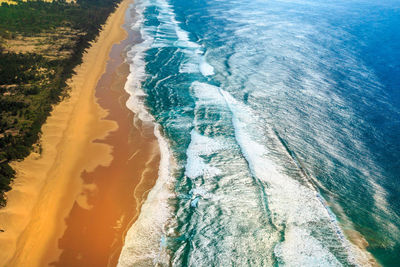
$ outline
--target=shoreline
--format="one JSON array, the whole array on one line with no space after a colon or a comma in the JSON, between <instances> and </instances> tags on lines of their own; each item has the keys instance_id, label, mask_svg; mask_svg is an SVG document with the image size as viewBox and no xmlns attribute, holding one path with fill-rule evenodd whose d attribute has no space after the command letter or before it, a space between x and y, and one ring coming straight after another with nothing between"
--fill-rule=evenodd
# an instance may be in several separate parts
<instances>
[{"instance_id":1,"label":"shoreline","mask_svg":"<svg viewBox=\"0 0 400 267\"><path fill-rule=\"evenodd\" d=\"M101 107L109 111L106 118L116 122L119 126L117 130L112 132L104 139L95 141L113 146L112 155L113 159L109 166L99 166L91 172L87 172L82 175L84 191L76 201L66 220L68 227L59 241L62 252L57 261L50 263L55 266L116 266L122 249L127 231L136 220L138 216L143 203L158 177L158 173L160 157L158 142L154 135L154 124L149 125L141 121L126 105L129 95L125 90L125 86L129 72L129 66L125 61L127 49L135 43L135 37L129 28L131 15L128 9L125 26L129 36L120 43L114 45L110 53L110 59L107 64L107 69L99 81L96 88L96 96Z\"/></svg>"},{"instance_id":2,"label":"shoreline","mask_svg":"<svg viewBox=\"0 0 400 267\"><path fill-rule=\"evenodd\" d=\"M40 140L43 150L42 154L32 153L23 161L13 163L12 167L17 171L12 190L7 193L8 203L6 207L0 210L0 227L6 231L0 234L0 266L41 266L50 264L61 267L64 262L61 256L68 249L63 247L63 241L70 231L72 222L77 222L78 217L72 214L77 207L88 212L94 208L92 196L97 194L102 187L96 184L100 170L113 171L112 165L117 156L118 147L115 139L110 138L114 133L128 132L132 138L132 130L127 124L125 128L115 120L112 108L107 106L108 96L99 94L98 87L103 76L107 71L106 67L114 61L111 51L115 44L119 44L129 36L122 27L125 21L125 15L131 0L123 0L114 12L109 17L97 39L83 56L83 63L74 69L76 73L69 82L71 88L68 98L56 105L42 128L42 135ZM145 166L151 168L142 170L142 178L146 177L143 173L149 173L157 163L157 151L153 151L149 157L152 159L150 164L148 158L144 159ZM139 179L134 188L128 187L131 196L143 181ZM151 187L155 181L150 182L144 187L141 198L145 197L146 188ZM130 221L124 227L129 227L136 215L133 209ZM141 129L137 129L136 137L141 138ZM121 91L113 90L119 94L118 99L123 98ZM98 178L103 181L102 186L107 188L108 182ZM82 236L78 236L78 242L83 240ZM72 230L73 236L80 233ZM142 142L150 144L149 139ZM140 205L135 204L138 211ZM108 213L105 208L105 218Z\"/></svg>"}]
</instances>

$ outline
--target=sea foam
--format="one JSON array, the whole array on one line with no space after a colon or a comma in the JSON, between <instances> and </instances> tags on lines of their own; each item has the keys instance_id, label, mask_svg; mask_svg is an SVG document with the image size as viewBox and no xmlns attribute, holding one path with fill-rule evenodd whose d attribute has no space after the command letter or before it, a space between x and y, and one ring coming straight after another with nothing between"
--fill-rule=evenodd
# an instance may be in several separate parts
<instances>
[{"instance_id":1,"label":"sea foam","mask_svg":"<svg viewBox=\"0 0 400 267\"><path fill-rule=\"evenodd\" d=\"M133 110L145 121L154 122L145 105L146 94L141 88L144 79L158 79L146 75L146 52L150 49L159 51L148 61L156 61L160 51L172 51L168 61L163 61L162 68L180 56L179 73L172 73L155 82L155 88L178 75L196 77L197 81L185 81L190 87L179 87L179 83L173 84L183 93L190 92L195 106L175 107L195 116L169 118L167 126L179 130L191 129L189 142L185 155L185 164L175 167L168 141L161 134L160 125L155 126L155 134L160 144L161 158L159 177L155 186L150 192L139 217L127 234L126 241L119 262L119 266L144 266L160 264L180 266L218 265L222 266L231 265L233 260L240 267L252 262L256 266L279 264L291 266L338 266L346 263L358 265L357 252L344 236L335 217L324 200L307 177L292 178L273 156L269 146L269 139L277 139L262 116L273 96L286 93L276 88L285 88L287 76L294 62L310 62L300 53L289 48L296 47L304 49L305 38L310 27L302 29L297 40L289 40L286 44L268 32L256 39L261 42L271 44L271 52L275 57L255 58L263 47L259 45L236 44L232 55L218 64L218 60L202 42L195 39L175 17L173 6L166 0L140 1L135 2L138 20L134 27L136 31L140 31L143 41L132 48L128 55L131 61L131 72L126 87L131 96L127 104ZM239 38L250 40L254 30L269 26L276 31L283 25L261 22L255 17L263 12L257 10L250 14L251 26L246 19L235 19L241 11L223 13L231 23L226 28ZM324 88L332 82L328 78L310 69L298 83L304 85L298 90L318 102L328 97L327 92L310 90L317 84ZM208 84L225 65L230 68L225 71L228 86ZM180 189L175 188L175 168L184 168L184 178L189 181ZM157 13L157 26L149 26L143 14L150 9ZM167 201L176 196L174 190L179 190L180 201L173 209ZM168 88L168 100L175 99L174 90ZM344 102L339 96L332 95L338 105ZM281 144L277 149L287 156L286 149ZM179 227L168 227L177 223L175 219L179 220ZM287 55L289 60L282 59L281 53ZM233 29L232 23L236 23L241 26ZM343 116L349 116L348 111L343 111ZM272 20L276 18L272 15L267 18ZM175 240L176 232L181 235ZM171 242L175 245L166 249ZM172 140L177 142L186 143L181 140ZM263 72L257 69L269 69ZM298 109L304 108L304 102ZM169 234L172 228L175 234Z\"/></svg>"},{"instance_id":2,"label":"sea foam","mask_svg":"<svg viewBox=\"0 0 400 267\"><path fill-rule=\"evenodd\" d=\"M158 141L160 149L160 162L158 176L156 183L149 193L146 200L143 204L139 216L127 233L125 239L125 243L119 258L118 266L146 266L159 264L168 262L168 256L165 250L165 245L163 241L165 237L166 226L171 217L172 213L171 208L168 204L168 200L174 196L172 189L173 181L171 177L171 170L173 163L170 153L168 143L161 134L160 126L154 122L153 116L149 113L145 104L145 99L146 95L141 88L141 83L146 78L145 68L146 64L144 60L145 52L150 48L155 39L149 33L149 29L143 29L142 26L144 19L143 12L147 6L148 2L136 2L135 6L137 21L132 26L132 31L140 31L143 41L133 46L127 55L131 71L126 82L125 89L130 95L126 105L130 109L144 122L151 123L154 125L154 133Z\"/></svg>"}]
</instances>

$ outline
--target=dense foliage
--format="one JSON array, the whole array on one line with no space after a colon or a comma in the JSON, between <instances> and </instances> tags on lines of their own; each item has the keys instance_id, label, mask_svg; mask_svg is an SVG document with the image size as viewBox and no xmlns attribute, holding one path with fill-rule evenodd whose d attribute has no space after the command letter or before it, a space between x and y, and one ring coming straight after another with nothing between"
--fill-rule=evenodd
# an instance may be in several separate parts
<instances>
[{"instance_id":1,"label":"dense foliage","mask_svg":"<svg viewBox=\"0 0 400 267\"><path fill-rule=\"evenodd\" d=\"M113 11L120 0L80 0L71 4L60 1L50 3L38 1L20 2L16 5L8 5L3 3L0 7L0 206L5 205L4 193L10 189L9 185L15 173L8 163L13 160L22 159L28 155L39 138L40 130L51 110L52 105L56 103L65 94L67 87L66 80L72 75L74 67L81 62L83 51L89 47L91 41L96 37L109 14ZM18 53L8 50L4 46L7 40L11 40L17 36L34 36L42 32L51 33L61 28L73 29L73 45L61 49L68 49L69 53L67 57L53 58L47 57L38 52L33 51L22 53Z\"/></svg>"}]
</instances>

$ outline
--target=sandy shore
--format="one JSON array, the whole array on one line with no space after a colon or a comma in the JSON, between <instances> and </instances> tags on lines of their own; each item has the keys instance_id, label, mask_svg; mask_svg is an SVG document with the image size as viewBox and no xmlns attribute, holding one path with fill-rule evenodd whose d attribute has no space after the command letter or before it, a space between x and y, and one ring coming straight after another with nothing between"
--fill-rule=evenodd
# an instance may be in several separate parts
<instances>
[{"instance_id":1,"label":"sandy shore","mask_svg":"<svg viewBox=\"0 0 400 267\"><path fill-rule=\"evenodd\" d=\"M83 214L72 215L77 208L88 212L103 202L96 203L92 198L105 199L111 198L110 202L116 204L104 208L102 215L105 219L111 210L121 204L119 199L114 201L112 197L119 194L118 187L127 186L125 182L120 184L116 182L111 184L100 177L101 183L96 183L97 177L107 169L108 179L113 170L112 165L116 158L117 138L110 139L111 133L124 132L132 136L132 130L128 128L118 129L118 122L111 118L112 110L108 111L101 106L95 95L97 85L106 70L112 46L127 37L127 33L121 28L130 0L124 0L116 11L109 18L98 39L84 56L82 64L76 68L76 73L70 82L71 88L70 97L56 106L42 128L41 142L43 150L41 155L33 153L22 162L15 162L12 167L18 172L13 187L7 195L9 204L0 211L0 227L6 231L0 234L0 266L45 266L52 262L57 266L73 266L67 264L73 258L81 259L83 254L79 251L69 258L67 253L73 243L85 243L85 238L89 238L95 242L94 236L82 236L80 229L90 227L84 223L95 223L100 217L85 220L79 216ZM134 202L134 190L141 184L146 173L157 167L157 150L151 136L146 144L153 148L140 162L146 166L138 173L140 177L125 190L131 200L126 197L121 201ZM114 227L120 227L113 221L107 221L108 225L98 231L110 229L111 235L115 234ZM136 215L134 211L122 224L128 227ZM146 192L152 185L151 180L141 191ZM115 188L113 193L102 190L104 188ZM124 212L120 212L112 217L125 216ZM134 115L126 115L127 120ZM119 237L121 245L124 237ZM65 240L72 237L71 243ZM143 192L139 198L146 197ZM142 136L136 133L135 138ZM143 200L136 199L138 204ZM100 244L102 239L97 235ZM137 211L140 206L135 204ZM135 169L135 163L130 168ZM93 235L100 234L95 231ZM132 150L142 149L137 147ZM124 156L120 161L124 162ZM116 252L119 248L113 248Z\"/></svg>"},{"instance_id":2,"label":"sandy shore","mask_svg":"<svg viewBox=\"0 0 400 267\"><path fill-rule=\"evenodd\" d=\"M111 132L105 139L96 141L113 146L112 155L113 159L109 166L98 166L94 171L85 173L81 176L84 182L82 194L75 202L67 218L67 228L59 242L59 246L62 250L61 256L50 264L54 266L116 266L124 240L125 234L137 217L139 213L141 205L157 179L160 159L158 142L154 135L154 124L143 124L126 106L126 102L129 96L124 89L129 69L128 64L124 63L125 48L135 42L134 32L128 31L129 37L112 48L106 71L99 81L96 90L96 96L101 107L106 109L110 112L106 118L117 122L118 130ZM127 18L129 23L129 14Z\"/></svg>"}]
</instances>

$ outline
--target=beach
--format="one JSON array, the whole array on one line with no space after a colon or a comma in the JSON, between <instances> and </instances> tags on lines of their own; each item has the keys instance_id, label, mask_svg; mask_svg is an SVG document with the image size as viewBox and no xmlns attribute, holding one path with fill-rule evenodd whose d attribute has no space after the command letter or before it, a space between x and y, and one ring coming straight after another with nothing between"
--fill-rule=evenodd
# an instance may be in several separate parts
<instances>
[{"instance_id":1,"label":"beach","mask_svg":"<svg viewBox=\"0 0 400 267\"><path fill-rule=\"evenodd\" d=\"M0 210L0 227L5 231L0 234L0 266L102 266L115 265L124 240L125 233L137 216L142 202L153 185L157 176L159 156L158 146L151 127L137 123L133 124L134 114L126 108L125 103L128 96L123 88L128 72L127 66L123 62L123 51L128 42L120 43L129 36L122 26L125 20L125 15L131 1L125 0L108 19L98 38L83 56L83 63L75 69L76 73L69 82L70 87L69 96L56 106L42 128L40 143L42 150L41 154L33 153L21 162L14 162L12 166L17 172L11 191L7 193L8 203L6 207Z\"/></svg>"}]
</instances>

